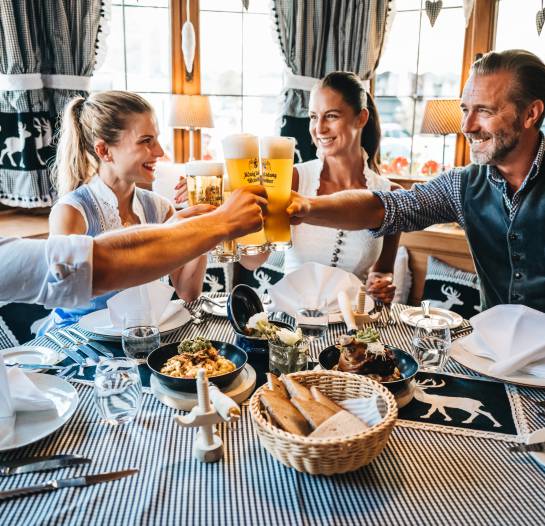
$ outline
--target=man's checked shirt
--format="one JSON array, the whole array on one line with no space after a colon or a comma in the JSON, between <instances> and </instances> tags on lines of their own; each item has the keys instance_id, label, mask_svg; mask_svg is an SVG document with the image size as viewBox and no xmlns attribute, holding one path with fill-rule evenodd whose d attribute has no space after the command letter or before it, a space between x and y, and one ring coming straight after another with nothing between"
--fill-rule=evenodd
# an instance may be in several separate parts
<instances>
[{"instance_id":1,"label":"man's checked shirt","mask_svg":"<svg viewBox=\"0 0 545 526\"><path fill-rule=\"evenodd\" d=\"M383 202L385 210L385 217L381 228L370 231L377 237L403 231L421 230L433 224L442 223L457 222L463 229L465 225L462 202L461 187L461 178L462 168L455 168L440 175L426 184L415 184L411 190L404 190L392 192L374 192ZM512 221L520 205L524 188L539 173L545 151L545 137L541 135L540 147L529 172L518 191L513 193L495 166L487 165L487 179L502 191L504 204Z\"/></svg>"}]
</instances>

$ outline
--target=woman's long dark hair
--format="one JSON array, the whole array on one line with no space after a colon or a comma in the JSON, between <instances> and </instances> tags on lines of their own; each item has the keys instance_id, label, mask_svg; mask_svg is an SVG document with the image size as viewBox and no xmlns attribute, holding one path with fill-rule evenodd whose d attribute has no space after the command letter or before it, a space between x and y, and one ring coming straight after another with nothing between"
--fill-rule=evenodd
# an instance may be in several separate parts
<instances>
[{"instance_id":1,"label":"woman's long dark hair","mask_svg":"<svg viewBox=\"0 0 545 526\"><path fill-rule=\"evenodd\" d=\"M340 93L346 103L352 108L356 115L360 113L362 109L367 108L369 115L368 120L362 132L361 145L368 155L368 164L371 169L379 173L378 160L379 162L381 130L378 112L374 101L372 97L365 89L363 83L359 77L351 72L341 71L337 71L328 74L321 80L317 87L322 88L329 88Z\"/></svg>"}]
</instances>

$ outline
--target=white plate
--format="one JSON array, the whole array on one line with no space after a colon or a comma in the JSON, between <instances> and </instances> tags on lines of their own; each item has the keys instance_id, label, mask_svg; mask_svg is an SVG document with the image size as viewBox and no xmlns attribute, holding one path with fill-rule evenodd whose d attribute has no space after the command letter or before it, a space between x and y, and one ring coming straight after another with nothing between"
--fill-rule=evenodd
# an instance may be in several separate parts
<instances>
[{"instance_id":1,"label":"white plate","mask_svg":"<svg viewBox=\"0 0 545 526\"><path fill-rule=\"evenodd\" d=\"M494 379L522 386L539 387L545 387L545 378L539 378L539 377L518 372L512 375L507 376L491 375L488 372L490 367L494 362L487 358L477 356L467 351L460 343L461 338L452 342L450 357L462 365L476 372Z\"/></svg>"},{"instance_id":2,"label":"white plate","mask_svg":"<svg viewBox=\"0 0 545 526\"><path fill-rule=\"evenodd\" d=\"M458 327L464 322L463 317L456 313L445 309L430 307L430 318L443 319L449 324L450 329ZM419 307L411 307L400 312L400 320L408 325L415 326L418 321L423 318L423 310Z\"/></svg>"},{"instance_id":3,"label":"white plate","mask_svg":"<svg viewBox=\"0 0 545 526\"><path fill-rule=\"evenodd\" d=\"M543 428L535 431L528 436L526 443L529 444L536 443L545 442L545 429ZM530 452L530 455L540 464L545 467L545 452Z\"/></svg>"},{"instance_id":4,"label":"white plate","mask_svg":"<svg viewBox=\"0 0 545 526\"><path fill-rule=\"evenodd\" d=\"M9 365L18 364L32 364L55 365L64 359L64 355L50 348L41 346L26 346L19 346L0 350L0 354L3 356L5 363Z\"/></svg>"},{"instance_id":5,"label":"white plate","mask_svg":"<svg viewBox=\"0 0 545 526\"><path fill-rule=\"evenodd\" d=\"M5 451L25 446L43 438L51 434L65 424L75 412L78 404L78 395L75 389L66 381L53 375L38 373L25 373L45 396L53 401L56 406L56 410L23 412L17 412L14 435L11 441L0 446L0 451Z\"/></svg>"},{"instance_id":6,"label":"white plate","mask_svg":"<svg viewBox=\"0 0 545 526\"><path fill-rule=\"evenodd\" d=\"M92 333L101 339L108 340L112 340L116 341L121 339L121 335L122 329L118 327L103 329L110 325L110 319L108 309L97 310L84 316L79 320L79 324L83 329ZM175 330L187 323L192 318L186 308L182 307L183 308L167 319L159 328L161 334L166 334Z\"/></svg>"}]
</instances>

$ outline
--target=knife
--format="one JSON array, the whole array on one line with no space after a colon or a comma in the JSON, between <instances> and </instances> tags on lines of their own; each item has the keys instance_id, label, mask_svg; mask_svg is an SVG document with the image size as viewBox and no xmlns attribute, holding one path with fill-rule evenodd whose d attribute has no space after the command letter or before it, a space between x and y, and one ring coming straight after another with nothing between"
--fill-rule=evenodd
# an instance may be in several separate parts
<instances>
[{"instance_id":1,"label":"knife","mask_svg":"<svg viewBox=\"0 0 545 526\"><path fill-rule=\"evenodd\" d=\"M6 476L25 473L44 471L62 468L74 465L91 463L91 459L75 455L53 455L55 456L32 457L26 457L12 461L0 463L0 476Z\"/></svg>"},{"instance_id":2,"label":"knife","mask_svg":"<svg viewBox=\"0 0 545 526\"><path fill-rule=\"evenodd\" d=\"M107 357L112 358L114 357L114 353L105 346L93 340L77 330L72 326L70 326L65 329L76 337L81 338L85 340L83 343L88 346Z\"/></svg>"},{"instance_id":3,"label":"knife","mask_svg":"<svg viewBox=\"0 0 545 526\"><path fill-rule=\"evenodd\" d=\"M31 369L54 370L60 370L65 368L65 366L54 365L48 364L41 364L19 363L15 363L11 364L6 362L6 367L16 367L26 369Z\"/></svg>"},{"instance_id":4,"label":"knife","mask_svg":"<svg viewBox=\"0 0 545 526\"><path fill-rule=\"evenodd\" d=\"M545 452L545 442L538 442L540 443L524 444L516 444L510 447L509 450L511 452Z\"/></svg>"},{"instance_id":5,"label":"knife","mask_svg":"<svg viewBox=\"0 0 545 526\"><path fill-rule=\"evenodd\" d=\"M11 490L0 492L0 501L29 495L44 492L71 487L82 487L100 483L112 481L136 474L140 470L136 469L129 469L121 471L89 475L81 477L64 479L53 479L38 485L18 488Z\"/></svg>"},{"instance_id":6,"label":"knife","mask_svg":"<svg viewBox=\"0 0 545 526\"><path fill-rule=\"evenodd\" d=\"M86 366L86 359L73 350L70 349L70 345L65 344L59 339L51 333L45 333L44 336L52 341L59 346L64 354L75 362L82 366Z\"/></svg>"},{"instance_id":7,"label":"knife","mask_svg":"<svg viewBox=\"0 0 545 526\"><path fill-rule=\"evenodd\" d=\"M97 364L99 361L99 355L90 347L86 343L81 341L74 337L74 335L65 330L60 330L59 333L75 345L79 351L83 353L93 361Z\"/></svg>"}]
</instances>

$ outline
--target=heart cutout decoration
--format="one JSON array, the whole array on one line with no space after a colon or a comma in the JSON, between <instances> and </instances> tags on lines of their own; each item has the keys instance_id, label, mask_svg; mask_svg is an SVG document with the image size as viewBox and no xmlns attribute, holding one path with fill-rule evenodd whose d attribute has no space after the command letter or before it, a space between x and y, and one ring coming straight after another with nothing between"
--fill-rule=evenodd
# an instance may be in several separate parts
<instances>
[{"instance_id":1,"label":"heart cutout decoration","mask_svg":"<svg viewBox=\"0 0 545 526\"><path fill-rule=\"evenodd\" d=\"M443 6L442 0L434 1L426 0L425 5L425 9L431 25L433 27L438 16Z\"/></svg>"},{"instance_id":2,"label":"heart cutout decoration","mask_svg":"<svg viewBox=\"0 0 545 526\"><path fill-rule=\"evenodd\" d=\"M545 22L545 9L542 9L537 12L536 17L536 29L537 27L538 36L540 35Z\"/></svg>"}]
</instances>

